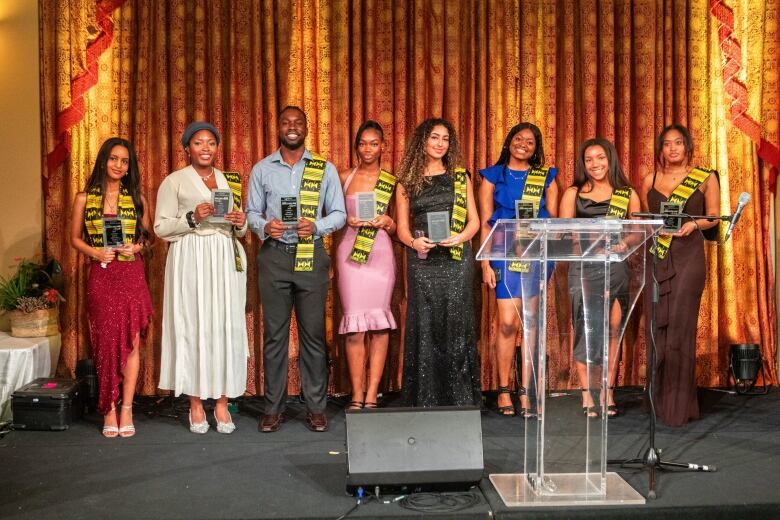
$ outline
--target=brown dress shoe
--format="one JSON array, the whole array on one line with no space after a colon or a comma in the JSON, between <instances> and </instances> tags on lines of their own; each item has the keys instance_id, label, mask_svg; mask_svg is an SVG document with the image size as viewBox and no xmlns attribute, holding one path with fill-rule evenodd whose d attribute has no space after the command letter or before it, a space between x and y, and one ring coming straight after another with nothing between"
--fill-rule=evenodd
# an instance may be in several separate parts
<instances>
[{"instance_id":1,"label":"brown dress shoe","mask_svg":"<svg viewBox=\"0 0 780 520\"><path fill-rule=\"evenodd\" d=\"M283 421L283 415L278 413L276 414L265 414L261 420L258 428L260 432L266 433L275 432L279 430Z\"/></svg>"},{"instance_id":2,"label":"brown dress shoe","mask_svg":"<svg viewBox=\"0 0 780 520\"><path fill-rule=\"evenodd\" d=\"M326 415L323 413L311 412L307 412L307 425L310 430L316 432L323 432L327 431L328 427L328 421Z\"/></svg>"}]
</instances>

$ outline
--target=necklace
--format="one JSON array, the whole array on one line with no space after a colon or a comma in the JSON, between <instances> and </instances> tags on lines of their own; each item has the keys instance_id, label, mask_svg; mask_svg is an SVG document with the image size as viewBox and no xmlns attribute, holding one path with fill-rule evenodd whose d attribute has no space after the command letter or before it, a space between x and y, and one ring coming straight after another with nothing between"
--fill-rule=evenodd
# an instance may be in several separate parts
<instances>
[{"instance_id":1,"label":"necklace","mask_svg":"<svg viewBox=\"0 0 780 520\"><path fill-rule=\"evenodd\" d=\"M116 214L118 199L119 198L115 199L114 203L112 204L108 198L105 198L105 202L108 207L108 213L111 214ZM111 193L107 193L108 196ZM117 193L119 192L114 192Z\"/></svg>"},{"instance_id":2,"label":"necklace","mask_svg":"<svg viewBox=\"0 0 780 520\"><path fill-rule=\"evenodd\" d=\"M686 174L687 170L684 169L676 172L668 171L663 173L669 176L674 181L675 181L680 177Z\"/></svg>"},{"instance_id":3,"label":"necklace","mask_svg":"<svg viewBox=\"0 0 780 520\"><path fill-rule=\"evenodd\" d=\"M524 178L526 176L527 170L519 170L520 174L515 174L514 171L507 166L506 171L512 179L516 180L520 180Z\"/></svg>"},{"instance_id":4,"label":"necklace","mask_svg":"<svg viewBox=\"0 0 780 520\"><path fill-rule=\"evenodd\" d=\"M214 169L212 166L211 171L208 175L204 176L202 176L199 174L198 174L203 182L207 182L213 175L214 173Z\"/></svg>"}]
</instances>

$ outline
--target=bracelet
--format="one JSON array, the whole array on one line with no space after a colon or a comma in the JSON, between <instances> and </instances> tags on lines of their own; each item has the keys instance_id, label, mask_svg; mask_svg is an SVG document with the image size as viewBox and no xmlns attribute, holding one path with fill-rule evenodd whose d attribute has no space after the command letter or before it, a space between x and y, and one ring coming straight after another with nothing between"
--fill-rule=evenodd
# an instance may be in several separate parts
<instances>
[{"instance_id":1,"label":"bracelet","mask_svg":"<svg viewBox=\"0 0 780 520\"><path fill-rule=\"evenodd\" d=\"M418 238L416 237L412 239L410 243L410 246L413 250L414 249L414 245L413 245L415 240Z\"/></svg>"},{"instance_id":2,"label":"bracelet","mask_svg":"<svg viewBox=\"0 0 780 520\"><path fill-rule=\"evenodd\" d=\"M192 229L200 227L200 223L195 221L194 218L194 213L193 211L189 211L186 215L186 219L189 226Z\"/></svg>"}]
</instances>

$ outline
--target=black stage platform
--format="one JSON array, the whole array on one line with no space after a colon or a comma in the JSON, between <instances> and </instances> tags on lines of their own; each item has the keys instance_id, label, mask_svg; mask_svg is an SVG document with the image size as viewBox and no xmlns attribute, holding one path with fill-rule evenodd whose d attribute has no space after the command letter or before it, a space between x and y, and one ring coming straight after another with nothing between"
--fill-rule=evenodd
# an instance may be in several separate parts
<instances>
[{"instance_id":1,"label":"black stage platform","mask_svg":"<svg viewBox=\"0 0 780 520\"><path fill-rule=\"evenodd\" d=\"M10 432L0 440L0 519L41 518L184 519L337 518L353 508L356 500L345 495L346 454L344 413L336 403L329 404L330 432L313 434L305 428L303 406L295 402L289 409L290 419L277 434L258 434L256 419L249 413L233 415L239 430L227 437L212 430L203 436L191 434L185 426L186 410L179 419L143 415L143 409L166 412L170 406L153 406L144 398L136 406L137 435L130 439L103 439L99 433L100 418L95 417L76 423L66 432ZM756 397L735 396L709 390L701 391L703 418L682 429L658 428L657 444L666 459L717 465L717 473L663 471L659 477L658 498L643 506L521 510L504 508L486 475L521 471L520 442L523 420L501 418L493 410L482 414L485 467L485 477L474 491L480 502L462 511L434 515L405 509L390 497L372 500L352 511L348 518L402 518L436 516L443 518L660 518L669 519L780 518L780 391L774 389L769 395ZM609 458L630 458L644 450L648 420L639 410L639 389L619 389L617 397L624 414L610 423ZM647 495L647 471L612 467L643 495ZM559 398L572 407L580 407L577 393Z\"/></svg>"}]
</instances>

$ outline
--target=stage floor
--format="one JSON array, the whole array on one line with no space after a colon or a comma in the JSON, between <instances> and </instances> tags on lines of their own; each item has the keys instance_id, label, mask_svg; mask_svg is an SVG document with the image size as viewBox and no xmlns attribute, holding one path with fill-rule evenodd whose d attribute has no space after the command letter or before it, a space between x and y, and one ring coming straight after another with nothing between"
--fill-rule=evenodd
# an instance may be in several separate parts
<instances>
[{"instance_id":1,"label":"stage floor","mask_svg":"<svg viewBox=\"0 0 780 520\"><path fill-rule=\"evenodd\" d=\"M238 430L228 437L212 430L202 437L186 430L186 410L179 419L143 415L142 409L168 411L170 406L155 407L149 399L142 399L136 406L137 435L129 439L103 439L99 433L100 417L87 417L64 432L10 432L0 440L0 519L39 518L186 519L337 518L353 508L355 499L345 495L346 458L344 413L335 401L329 404L330 431L319 435L305 428L303 407L295 402L288 408L290 418L276 434L258 434L257 421L249 411L234 415ZM641 506L624 507L511 509L504 506L487 478L488 474L521 472L520 444L523 420L501 418L492 410L482 414L485 473L478 488L473 489L480 502L462 511L435 515L444 518L657 518L780 518L780 391L774 389L769 395L756 397L735 396L709 390L700 391L703 419L676 430L659 425L655 442L664 459L715 465L716 473L665 471L658 473L657 498ZM617 398L623 414L609 425L609 458L632 458L646 447L648 418L639 411L639 389L618 389ZM409 518L429 515L403 508L390 497L360 505L347 518ZM645 497L648 487L647 470L609 466ZM573 408L581 406L576 393L559 399Z\"/></svg>"}]
</instances>

